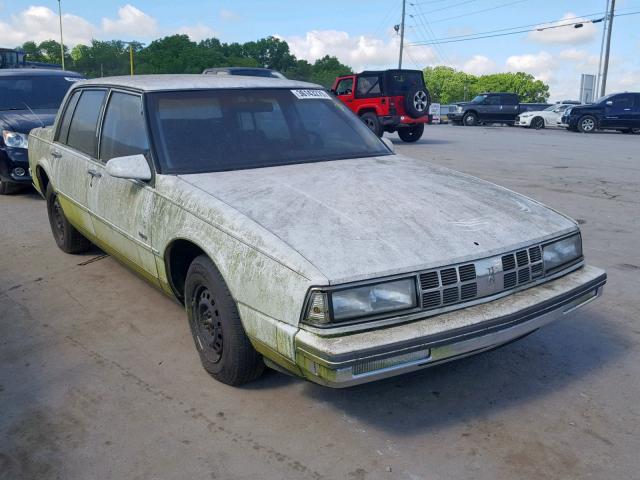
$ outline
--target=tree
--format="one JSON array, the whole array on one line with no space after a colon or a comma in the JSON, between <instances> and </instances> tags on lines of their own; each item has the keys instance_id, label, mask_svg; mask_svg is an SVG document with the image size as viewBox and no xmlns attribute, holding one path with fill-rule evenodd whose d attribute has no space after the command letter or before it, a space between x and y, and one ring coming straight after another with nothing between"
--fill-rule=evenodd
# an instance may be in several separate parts
<instances>
[{"instance_id":1,"label":"tree","mask_svg":"<svg viewBox=\"0 0 640 480\"><path fill-rule=\"evenodd\" d=\"M320 59L316 60L312 67L311 80L312 82L321 84L326 87L330 87L333 83L336 77L351 74L352 72L351 68L343 64L334 56L327 55Z\"/></svg>"}]
</instances>

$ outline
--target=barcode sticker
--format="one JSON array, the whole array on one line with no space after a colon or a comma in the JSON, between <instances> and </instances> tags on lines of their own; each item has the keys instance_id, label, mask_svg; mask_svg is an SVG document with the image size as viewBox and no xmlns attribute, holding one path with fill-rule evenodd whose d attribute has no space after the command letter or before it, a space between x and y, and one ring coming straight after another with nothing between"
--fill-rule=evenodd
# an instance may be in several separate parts
<instances>
[{"instance_id":1,"label":"barcode sticker","mask_svg":"<svg viewBox=\"0 0 640 480\"><path fill-rule=\"evenodd\" d=\"M298 89L290 91L299 99L331 99L331 97L326 91L318 89Z\"/></svg>"}]
</instances>

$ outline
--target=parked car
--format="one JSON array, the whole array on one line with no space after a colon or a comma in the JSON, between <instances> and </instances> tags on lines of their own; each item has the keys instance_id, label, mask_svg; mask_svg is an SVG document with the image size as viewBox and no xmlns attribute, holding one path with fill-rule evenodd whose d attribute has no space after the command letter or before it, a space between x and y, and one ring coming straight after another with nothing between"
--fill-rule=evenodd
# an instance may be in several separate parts
<instances>
[{"instance_id":1,"label":"parked car","mask_svg":"<svg viewBox=\"0 0 640 480\"><path fill-rule=\"evenodd\" d=\"M572 131L579 131L585 133L592 133L600 129L607 129L618 130L624 133L640 132L640 93L627 92L611 94L601 98L592 104L574 106L565 110L561 120L561 125Z\"/></svg>"},{"instance_id":2,"label":"parked car","mask_svg":"<svg viewBox=\"0 0 640 480\"><path fill-rule=\"evenodd\" d=\"M477 96L469 102L464 102L458 103L454 112L449 113L449 119L451 123L459 125L474 126L485 123L498 123L514 125L516 121L516 117L527 111L538 111L549 107L551 105L544 103L521 103L518 95L511 93L484 93Z\"/></svg>"},{"instance_id":3,"label":"parked car","mask_svg":"<svg viewBox=\"0 0 640 480\"><path fill-rule=\"evenodd\" d=\"M288 80L195 75L102 78L78 83L70 90L54 126L31 131L29 156L36 188L45 197L53 236L59 248L71 254L85 250L91 241L129 266L184 305L203 368L220 381L234 386L258 378L265 364L331 387L348 386L423 368L497 347L526 335L600 296L607 277L602 270L585 265L580 230L576 222L530 199L485 181L419 160L394 154L388 140L379 139L342 104L318 85Z\"/></svg>"},{"instance_id":4,"label":"parked car","mask_svg":"<svg viewBox=\"0 0 640 480\"><path fill-rule=\"evenodd\" d=\"M331 91L365 123L374 133L380 137L386 132L392 133L397 131L400 138L406 142L414 142L420 139L424 131L424 126L429 120L428 112L431 101L429 93L424 81L423 73L418 70L387 70L385 71L365 71L358 74L339 77L335 80Z\"/></svg>"},{"instance_id":5,"label":"parked car","mask_svg":"<svg viewBox=\"0 0 640 480\"><path fill-rule=\"evenodd\" d=\"M83 78L75 72L39 69L1 69L0 77L0 195L10 194L19 190L20 185L31 185L31 179L28 168L27 139L29 131L34 128L53 124L57 110L69 87L76 81Z\"/></svg>"},{"instance_id":6,"label":"parked car","mask_svg":"<svg viewBox=\"0 0 640 480\"><path fill-rule=\"evenodd\" d=\"M575 105L573 104L555 104L543 110L537 111L529 111L516 116L515 124L519 126L530 128L541 129L547 127L555 127L559 126L562 115L566 109Z\"/></svg>"},{"instance_id":7,"label":"parked car","mask_svg":"<svg viewBox=\"0 0 640 480\"><path fill-rule=\"evenodd\" d=\"M218 67L216 68L209 68L204 70L202 74L211 75L228 75L249 76L253 76L269 78L276 78L285 79L286 77L278 71L266 68L250 67Z\"/></svg>"}]
</instances>

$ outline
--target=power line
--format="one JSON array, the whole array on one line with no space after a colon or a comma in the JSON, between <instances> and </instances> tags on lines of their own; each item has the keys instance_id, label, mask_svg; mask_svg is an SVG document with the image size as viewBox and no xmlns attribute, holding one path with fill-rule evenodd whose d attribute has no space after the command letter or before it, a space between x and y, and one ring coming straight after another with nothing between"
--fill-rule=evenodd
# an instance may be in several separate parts
<instances>
[{"instance_id":1,"label":"power line","mask_svg":"<svg viewBox=\"0 0 640 480\"><path fill-rule=\"evenodd\" d=\"M425 34L426 38L431 40L435 40L435 35L429 25L429 22L422 16L417 16L409 14L409 15L414 21L418 20L416 24ZM451 64L450 60L439 45L434 45L436 54L440 57L441 63ZM418 4L417 8L421 13L423 12L420 6ZM417 5L412 5L415 11Z\"/></svg>"},{"instance_id":2,"label":"power line","mask_svg":"<svg viewBox=\"0 0 640 480\"><path fill-rule=\"evenodd\" d=\"M443 18L434 20L430 23L438 23L454 19L460 18L477 14L502 8L527 1L528 0L518 0L510 2L499 5L462 14Z\"/></svg>"},{"instance_id":3,"label":"power line","mask_svg":"<svg viewBox=\"0 0 640 480\"><path fill-rule=\"evenodd\" d=\"M465 1L444 7L429 11L429 14L444 10L448 10L455 7L468 4L477 1L475 0L467 0ZM415 4L411 3L410 4L410 5L415 6Z\"/></svg>"}]
</instances>

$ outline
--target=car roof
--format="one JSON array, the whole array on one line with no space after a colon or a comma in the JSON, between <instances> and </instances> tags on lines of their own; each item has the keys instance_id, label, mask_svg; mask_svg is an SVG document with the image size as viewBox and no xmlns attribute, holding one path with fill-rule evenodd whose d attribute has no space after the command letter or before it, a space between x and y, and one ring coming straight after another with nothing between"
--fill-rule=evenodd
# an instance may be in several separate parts
<instances>
[{"instance_id":1,"label":"car roof","mask_svg":"<svg viewBox=\"0 0 640 480\"><path fill-rule=\"evenodd\" d=\"M57 69L26 68L19 68L17 69L0 69L0 76L50 76L73 77L77 77L82 78L81 74L76 72Z\"/></svg>"},{"instance_id":2,"label":"car roof","mask_svg":"<svg viewBox=\"0 0 640 480\"><path fill-rule=\"evenodd\" d=\"M145 92L160 91L210 89L264 88L324 88L319 85L305 82L284 79L250 76L228 75L176 74L161 74L159 75L142 75L98 78L79 82L75 84L74 88L85 86L95 86L118 87L137 90Z\"/></svg>"},{"instance_id":3,"label":"car roof","mask_svg":"<svg viewBox=\"0 0 640 480\"><path fill-rule=\"evenodd\" d=\"M420 70L408 69L389 69L385 70L366 70L359 73L358 75L375 74L385 73L404 72L418 73L422 73L422 71Z\"/></svg>"}]
</instances>

